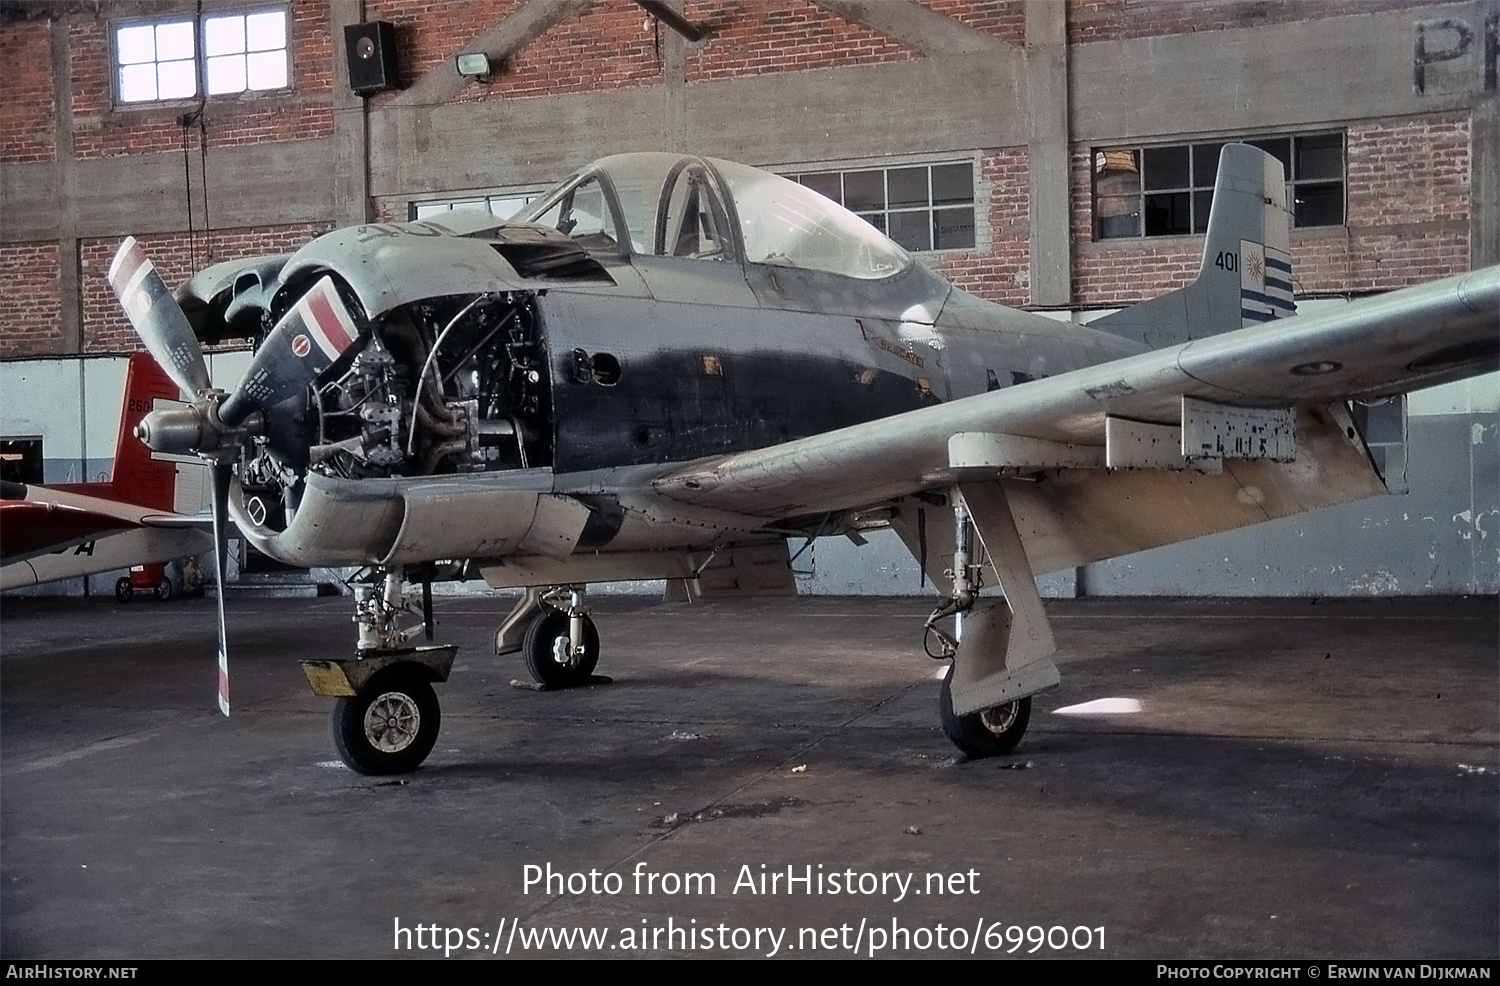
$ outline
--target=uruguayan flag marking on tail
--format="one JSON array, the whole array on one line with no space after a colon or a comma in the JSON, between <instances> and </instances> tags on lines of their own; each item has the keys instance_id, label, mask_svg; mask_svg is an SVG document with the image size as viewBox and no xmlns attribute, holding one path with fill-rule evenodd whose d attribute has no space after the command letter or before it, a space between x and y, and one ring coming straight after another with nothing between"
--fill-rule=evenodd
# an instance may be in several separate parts
<instances>
[{"instance_id":1,"label":"uruguayan flag marking on tail","mask_svg":"<svg viewBox=\"0 0 1500 986\"><path fill-rule=\"evenodd\" d=\"M1247 325L1266 322L1295 314L1295 309L1292 290L1290 256L1285 252L1272 247L1241 239L1241 304L1242 324Z\"/></svg>"}]
</instances>

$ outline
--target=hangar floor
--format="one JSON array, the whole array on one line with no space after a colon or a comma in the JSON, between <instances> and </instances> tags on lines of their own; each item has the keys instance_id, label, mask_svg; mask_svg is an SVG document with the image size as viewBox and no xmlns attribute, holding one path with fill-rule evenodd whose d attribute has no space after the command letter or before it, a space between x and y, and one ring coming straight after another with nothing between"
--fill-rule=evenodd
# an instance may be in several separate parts
<instances>
[{"instance_id":1,"label":"hangar floor","mask_svg":"<svg viewBox=\"0 0 1500 986\"><path fill-rule=\"evenodd\" d=\"M1064 683L1038 699L1029 735L1013 757L959 763L936 723L937 666L918 649L922 601L823 598L694 606L617 598L596 600L609 684L550 694L510 687L521 662L491 655L489 639L507 602L472 597L440 601L438 637L464 645L443 699L443 732L426 766L406 779L365 779L341 767L327 740L328 700L311 696L294 661L352 647L349 599L231 601L235 716L213 714L213 604L206 600L118 605L89 600L7 599L2 610L0 948L6 958L345 957L507 955L926 955L1031 953L1049 957L1496 957L1500 861L1496 600L1241 601L1081 600L1052 602ZM1083 719L1051 711L1104 696L1138 698L1140 713ZM527 887L528 865L576 878ZM776 873L778 893L759 894L761 876ZM603 937L561 939L578 928Z\"/></svg>"}]
</instances>

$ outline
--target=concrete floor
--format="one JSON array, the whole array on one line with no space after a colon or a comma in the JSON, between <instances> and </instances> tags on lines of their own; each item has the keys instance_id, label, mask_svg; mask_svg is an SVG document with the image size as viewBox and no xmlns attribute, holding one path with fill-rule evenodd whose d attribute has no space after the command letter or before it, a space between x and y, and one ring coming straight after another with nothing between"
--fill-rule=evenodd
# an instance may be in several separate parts
<instances>
[{"instance_id":1,"label":"concrete floor","mask_svg":"<svg viewBox=\"0 0 1500 986\"><path fill-rule=\"evenodd\" d=\"M1151 958L1496 958L1500 859L1496 600L1243 601L1081 600L1051 602L1064 683L1038 698L1028 737L1013 757L960 763L936 723L937 664L920 655L920 600L820 599L693 606L614 598L597 600L608 684L553 694L512 688L521 662L489 653L505 600L441 600L439 638L463 645L443 699L443 732L427 765L404 780L357 777L335 760L326 723L330 702L308 692L295 659L346 653L354 639L348 599L231 600L235 716L214 714L212 602L132 603L46 599L6 600L0 618L0 951L7 958L431 957L456 944L452 957L591 953L581 944L524 949L536 934L599 928L604 955L849 955L1006 954L1015 938L1051 933L1037 955ZM751 894L737 877L795 874L892 874L913 880L902 900L891 877L871 894ZM1078 719L1051 710L1100 697L1139 698L1140 714ZM528 865L582 875L560 894L524 885ZM663 892L685 874L713 874L714 894Z\"/></svg>"}]
</instances>

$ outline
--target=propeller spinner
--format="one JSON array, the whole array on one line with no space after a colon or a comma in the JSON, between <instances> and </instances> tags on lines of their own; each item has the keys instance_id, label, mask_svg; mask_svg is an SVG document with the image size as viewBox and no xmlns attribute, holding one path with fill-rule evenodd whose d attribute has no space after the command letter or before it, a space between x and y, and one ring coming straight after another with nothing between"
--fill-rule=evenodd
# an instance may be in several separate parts
<instances>
[{"instance_id":1,"label":"propeller spinner","mask_svg":"<svg viewBox=\"0 0 1500 986\"><path fill-rule=\"evenodd\" d=\"M294 417L303 410L302 402L312 381L357 340L359 332L331 277L323 277L285 314L261 344L240 386L232 394L213 388L202 351L189 321L138 242L132 236L123 242L108 271L108 280L144 346L180 387L195 396L189 406L150 411L138 426L137 436L156 452L199 455L211 463L219 628L219 709L229 716L227 638L223 599L228 495L235 464L252 437L266 433L272 450L291 459L306 455L306 446L297 444Z\"/></svg>"}]
</instances>

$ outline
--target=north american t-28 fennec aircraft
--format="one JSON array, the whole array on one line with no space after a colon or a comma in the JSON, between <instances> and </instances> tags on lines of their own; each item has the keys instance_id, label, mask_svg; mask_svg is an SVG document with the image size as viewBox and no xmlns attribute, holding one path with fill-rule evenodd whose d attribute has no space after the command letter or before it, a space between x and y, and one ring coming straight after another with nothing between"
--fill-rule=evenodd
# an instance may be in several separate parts
<instances>
[{"instance_id":1,"label":"north american t-28 fennec aircraft","mask_svg":"<svg viewBox=\"0 0 1500 986\"><path fill-rule=\"evenodd\" d=\"M925 649L950 662L939 702L945 733L970 756L1010 752L1027 728L1032 696L1060 680L1035 575L1393 490L1405 481L1403 393L1496 368L1500 266L1362 300L1325 314L1295 316L1284 173L1277 159L1244 144L1223 147L1200 270L1191 285L1080 327L990 303L955 288L871 226L800 184L741 164L685 154L635 153L604 158L570 176L510 221L458 210L426 221L359 225L320 236L292 254L214 265L170 293L135 240L123 243L108 276L139 336L193 400L149 413L137 433L156 452L200 455L211 464L221 576L226 513L257 549L293 566L365 566L354 593L359 642L352 658L303 663L315 691L336 697L331 729L342 760L364 774L413 771L432 750L440 723L433 683L446 680L456 647L410 643L432 625L430 581L463 576L526 592L496 633L497 653L519 652L543 686L589 682L601 650L584 592L590 583L659 578L686 595L793 592L788 542L893 527L941 597L925 628ZM233 394L213 388L199 344L242 336L258 343L248 372ZM220 708L228 714L228 672L220 591Z\"/></svg>"}]
</instances>

